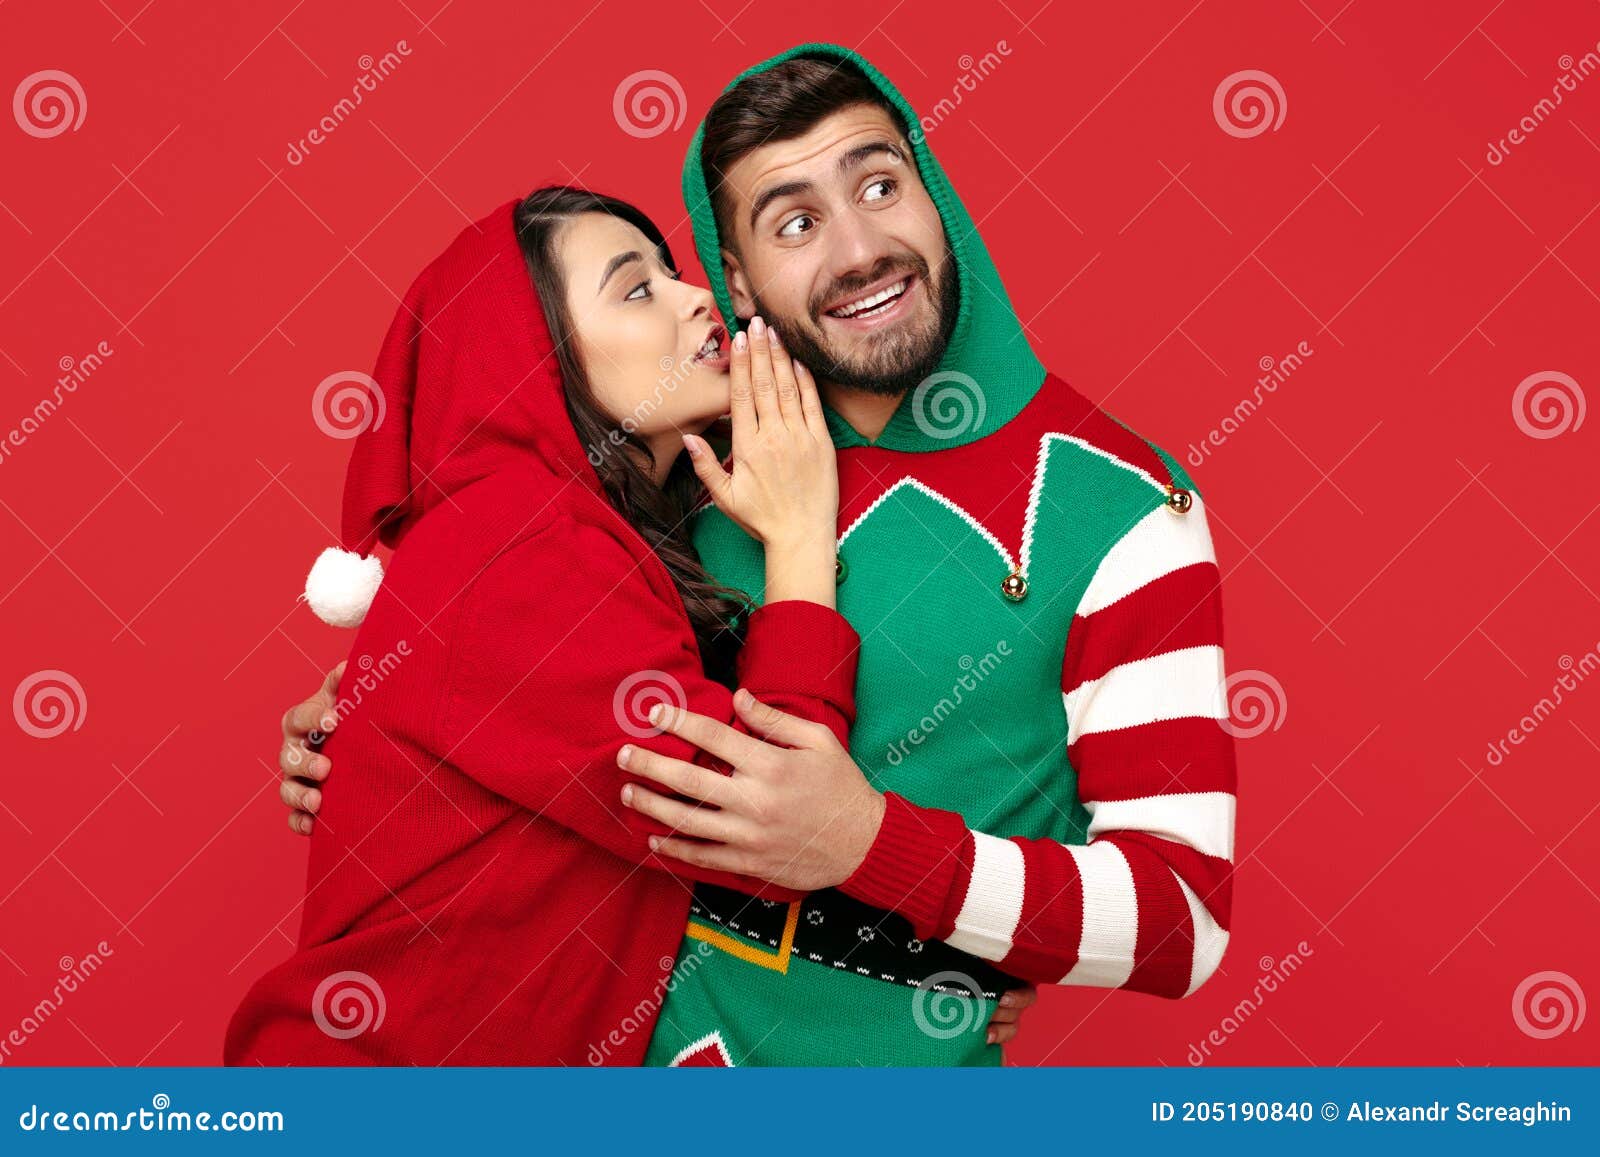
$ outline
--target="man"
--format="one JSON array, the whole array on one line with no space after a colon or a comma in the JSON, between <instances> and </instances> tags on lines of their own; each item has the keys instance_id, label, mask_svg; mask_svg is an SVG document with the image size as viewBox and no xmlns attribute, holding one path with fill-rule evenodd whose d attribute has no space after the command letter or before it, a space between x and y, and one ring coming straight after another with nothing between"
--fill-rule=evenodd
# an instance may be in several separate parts
<instances>
[{"instance_id":1,"label":"man","mask_svg":"<svg viewBox=\"0 0 1600 1157\"><path fill-rule=\"evenodd\" d=\"M652 1041L649 1064L999 1064L985 1027L1001 993L1023 981L1122 987L1174 998L1190 994L1214 972L1228 940L1235 808L1233 746L1226 730L1217 567L1200 497L1176 460L1101 412L1034 358L987 252L898 91L860 56L833 45L804 45L748 70L716 102L690 148L683 181L697 246L725 318L763 318L819 379L840 461L839 608L861 635L857 717L848 750L776 711L760 719L771 744L669 708L657 722L734 766L723 778L627 744L618 760L663 790L631 789L624 802L664 833L656 852L812 891L787 906L704 885L697 888L679 969ZM763 584L760 548L712 509L694 532L703 563L721 581L759 597ZM291 755L304 734L285 729Z\"/></svg>"}]
</instances>

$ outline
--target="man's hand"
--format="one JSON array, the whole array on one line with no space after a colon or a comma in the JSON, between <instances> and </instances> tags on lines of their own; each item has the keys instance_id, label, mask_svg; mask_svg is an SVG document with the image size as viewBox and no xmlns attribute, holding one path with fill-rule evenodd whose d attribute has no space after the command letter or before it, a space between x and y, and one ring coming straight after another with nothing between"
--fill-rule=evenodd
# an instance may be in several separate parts
<instances>
[{"instance_id":1,"label":"man's hand","mask_svg":"<svg viewBox=\"0 0 1600 1157\"><path fill-rule=\"evenodd\" d=\"M1005 1044L1015 1038L1023 1012L1034 1004L1037 998L1037 990L1032 984L1019 989L1009 990L1003 993L989 1025L987 1039L989 1044Z\"/></svg>"},{"instance_id":2,"label":"man's hand","mask_svg":"<svg viewBox=\"0 0 1600 1157\"><path fill-rule=\"evenodd\" d=\"M277 760L281 772L280 799L291 810L288 819L290 829L308 837L313 830L315 813L320 807L322 793L316 785L324 781L331 767L331 760L311 750L312 736L319 742L335 729L338 721L335 709L338 685L347 664L342 660L327 676L322 686L312 697L290 709L282 719L283 742Z\"/></svg>"},{"instance_id":3,"label":"man's hand","mask_svg":"<svg viewBox=\"0 0 1600 1157\"><path fill-rule=\"evenodd\" d=\"M743 689L734 696L735 709L754 734L744 734L719 721L661 703L651 714L651 723L686 740L733 767L731 776L629 744L619 751L618 765L688 799L687 803L638 784L623 786L622 803L676 831L674 836L650 838L653 850L699 867L723 870L806 891L837 885L849 877L866 856L880 827L886 804L829 729L760 703Z\"/></svg>"}]
</instances>

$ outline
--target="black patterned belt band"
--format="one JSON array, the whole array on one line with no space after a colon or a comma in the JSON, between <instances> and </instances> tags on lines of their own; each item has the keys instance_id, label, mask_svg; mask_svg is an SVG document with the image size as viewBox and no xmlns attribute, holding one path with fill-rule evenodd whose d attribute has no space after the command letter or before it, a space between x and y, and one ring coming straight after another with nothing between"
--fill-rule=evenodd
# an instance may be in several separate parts
<instances>
[{"instance_id":1,"label":"black patterned belt band","mask_svg":"<svg viewBox=\"0 0 1600 1157\"><path fill-rule=\"evenodd\" d=\"M794 903L758 899L717 885L699 884L695 889L690 912L690 935L716 944L753 963L785 972L794 956L881 982L917 987L970 998L998 999L1004 991L1024 987L1024 982L940 940L919 940L905 917L863 904L834 889L819 890Z\"/></svg>"}]
</instances>

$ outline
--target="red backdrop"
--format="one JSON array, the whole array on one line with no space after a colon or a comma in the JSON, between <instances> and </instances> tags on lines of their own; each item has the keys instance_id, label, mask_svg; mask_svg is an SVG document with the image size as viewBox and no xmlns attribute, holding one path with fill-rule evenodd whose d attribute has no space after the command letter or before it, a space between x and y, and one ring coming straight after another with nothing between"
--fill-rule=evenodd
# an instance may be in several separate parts
<instances>
[{"instance_id":1,"label":"red backdrop","mask_svg":"<svg viewBox=\"0 0 1600 1157\"><path fill-rule=\"evenodd\" d=\"M640 201L691 255L676 175L697 118L733 73L803 37L858 45L932 118L931 140L982 229L1046 363L1137 429L1182 455L1207 494L1225 578L1230 671L1241 674L1241 797L1235 934L1222 972L1188 1002L1057 988L1027 1020L1013 1063L1107 1063L1207 1063L1567 1063L1600 1060L1600 1026L1576 1027L1586 990L1600 993L1600 729L1597 426L1582 413L1600 371L1600 10L1589 0L1453 5L1249 1L1094 5L987 0L934 16L924 4L499 4L406 0L228 6L170 0L13 0L0 9L0 88L24 94L0 125L0 694L25 693L0 731L0 1036L24 1026L5 1063L214 1063L226 1018L249 982L291 948L307 846L286 831L273 764L279 712L314 687L348 642L295 604L309 560L332 539L347 447L313 421L312 392L331 373L368 369L399 292L465 221L542 181L574 179ZM659 130L614 113L619 84L649 69L666 71L684 94ZM33 1009L104 940L103 966L33 1029ZM1215 101L1219 87L1265 93L1265 121ZM367 77L359 107L333 111Z\"/></svg>"}]
</instances>

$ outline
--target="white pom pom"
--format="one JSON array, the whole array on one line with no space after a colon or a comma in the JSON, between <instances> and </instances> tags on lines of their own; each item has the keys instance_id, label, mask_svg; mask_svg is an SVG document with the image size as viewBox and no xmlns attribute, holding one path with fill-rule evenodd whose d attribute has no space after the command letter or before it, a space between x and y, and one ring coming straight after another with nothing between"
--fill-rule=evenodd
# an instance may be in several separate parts
<instances>
[{"instance_id":1,"label":"white pom pom","mask_svg":"<svg viewBox=\"0 0 1600 1157\"><path fill-rule=\"evenodd\" d=\"M384 570L377 556L364 556L335 547L329 547L320 554L307 577L304 598L318 618L332 626L350 628L359 626L364 619L382 580Z\"/></svg>"}]
</instances>

